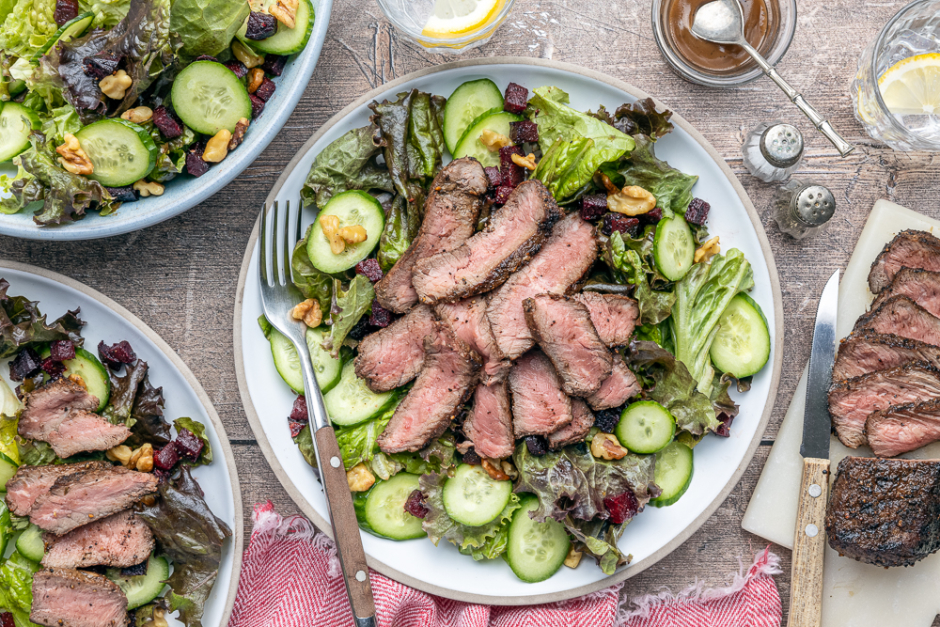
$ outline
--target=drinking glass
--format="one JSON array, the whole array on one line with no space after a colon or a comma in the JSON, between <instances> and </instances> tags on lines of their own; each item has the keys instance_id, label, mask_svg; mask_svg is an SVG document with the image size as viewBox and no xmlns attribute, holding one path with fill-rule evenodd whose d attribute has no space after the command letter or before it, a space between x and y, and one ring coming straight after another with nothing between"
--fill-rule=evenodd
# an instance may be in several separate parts
<instances>
[{"instance_id":1,"label":"drinking glass","mask_svg":"<svg viewBox=\"0 0 940 627\"><path fill-rule=\"evenodd\" d=\"M376 0L381 10L396 29L413 41L426 48L431 52L455 54L480 46L489 40L508 15L511 10L515 0L499 0L496 7L489 17L475 28L446 37L433 37L424 33L425 26L435 9L436 0ZM451 3L451 5L467 3Z\"/></svg>"}]
</instances>

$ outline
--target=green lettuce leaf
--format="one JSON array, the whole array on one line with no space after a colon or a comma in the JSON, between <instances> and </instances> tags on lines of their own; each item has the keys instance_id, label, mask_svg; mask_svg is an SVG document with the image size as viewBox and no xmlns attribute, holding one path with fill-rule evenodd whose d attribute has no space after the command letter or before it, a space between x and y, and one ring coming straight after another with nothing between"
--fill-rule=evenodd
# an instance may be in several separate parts
<instances>
[{"instance_id":1,"label":"green lettuce leaf","mask_svg":"<svg viewBox=\"0 0 940 627\"><path fill-rule=\"evenodd\" d=\"M149 381L149 377L145 377L138 388L131 413L133 424L131 428L132 436L124 443L133 448L137 448L145 443L149 443L156 448L168 444L171 438L170 425L163 419L164 398L162 388L154 388Z\"/></svg>"},{"instance_id":2,"label":"green lettuce leaf","mask_svg":"<svg viewBox=\"0 0 940 627\"><path fill-rule=\"evenodd\" d=\"M203 448L198 458L195 463L187 462L188 465L195 467L212 463L213 457L212 450L206 432L205 425L200 422L188 417L183 417L176 419L173 424L178 433L181 428L188 430L200 439L203 443Z\"/></svg>"},{"instance_id":3,"label":"green lettuce leaf","mask_svg":"<svg viewBox=\"0 0 940 627\"><path fill-rule=\"evenodd\" d=\"M37 52L58 29L54 16L56 0L18 0L7 17L0 25L0 50L19 57L30 57Z\"/></svg>"},{"instance_id":4,"label":"green lettuce leaf","mask_svg":"<svg viewBox=\"0 0 940 627\"><path fill-rule=\"evenodd\" d=\"M96 14L94 25L97 27L111 27L124 19L128 12L130 4L130 0L79 0L79 6L80 8L79 13L91 11Z\"/></svg>"},{"instance_id":5,"label":"green lettuce leaf","mask_svg":"<svg viewBox=\"0 0 940 627\"><path fill-rule=\"evenodd\" d=\"M632 555L623 555L618 546L618 542L630 520L620 524L614 524L608 521L596 519L589 521L581 520L568 515L564 522L566 529L573 540L575 549L592 556L603 572L608 575L612 575L618 567L628 564L632 559Z\"/></svg>"},{"instance_id":6,"label":"green lettuce leaf","mask_svg":"<svg viewBox=\"0 0 940 627\"><path fill-rule=\"evenodd\" d=\"M155 126L151 126L150 133L160 151L154 169L148 177L151 180L162 183L171 180L184 171L186 163L187 148L197 139L195 133L188 127L183 125L183 132L181 136L167 142L164 141L160 132Z\"/></svg>"},{"instance_id":7,"label":"green lettuce leaf","mask_svg":"<svg viewBox=\"0 0 940 627\"><path fill-rule=\"evenodd\" d=\"M16 627L34 627L34 623L29 621L29 616L32 604L32 581L34 573L40 569L40 565L31 561L15 551L0 567L0 612L6 611L12 613Z\"/></svg>"},{"instance_id":8,"label":"green lettuce leaf","mask_svg":"<svg viewBox=\"0 0 940 627\"><path fill-rule=\"evenodd\" d=\"M317 458L311 430L309 425L303 428L297 436L293 438L294 443L297 445L306 462L313 468L318 468Z\"/></svg>"},{"instance_id":9,"label":"green lettuce leaf","mask_svg":"<svg viewBox=\"0 0 940 627\"><path fill-rule=\"evenodd\" d=\"M648 227L642 237L636 239L623 237L620 233L614 232L604 241L602 253L605 261L614 272L615 279L622 284L635 285L633 295L638 303L640 314L640 322L644 325L657 325L670 316L677 297L666 280L656 269L652 259L652 251L653 227ZM652 287L654 283L666 289L657 290Z\"/></svg>"},{"instance_id":10,"label":"green lettuce leaf","mask_svg":"<svg viewBox=\"0 0 940 627\"><path fill-rule=\"evenodd\" d=\"M386 222L380 240L376 258L384 272L388 272L404 254L419 231L421 222L420 214L416 211L410 210L405 198L397 194L387 205L386 212Z\"/></svg>"},{"instance_id":11,"label":"green lettuce leaf","mask_svg":"<svg viewBox=\"0 0 940 627\"><path fill-rule=\"evenodd\" d=\"M81 347L83 343L80 333L84 324L79 317L79 310L69 311L50 324L46 324L46 316L39 311L38 302L29 301L25 296L14 296L7 293L10 283L0 277L0 359L11 357L25 347L58 340L69 340Z\"/></svg>"},{"instance_id":12,"label":"green lettuce leaf","mask_svg":"<svg viewBox=\"0 0 940 627\"><path fill-rule=\"evenodd\" d=\"M322 346L324 350L330 351L332 358L338 358L340 349L348 333L358 322L361 317L370 311L375 292L372 284L366 276L357 274L349 284L346 291L342 291L340 281L334 279L333 296L333 304L328 310L330 314L330 334L324 337Z\"/></svg>"},{"instance_id":13,"label":"green lettuce leaf","mask_svg":"<svg viewBox=\"0 0 940 627\"><path fill-rule=\"evenodd\" d=\"M307 239L310 235L313 224L307 230L304 237L295 247L291 258L292 282L305 298L317 300L323 313L329 310L333 293L333 278L329 275L320 271L311 263L307 251Z\"/></svg>"},{"instance_id":14,"label":"green lettuce leaf","mask_svg":"<svg viewBox=\"0 0 940 627\"><path fill-rule=\"evenodd\" d=\"M41 131L47 140L56 145L61 145L64 141L65 134L76 134L82 127L77 111L69 104L66 103L61 106L50 110L48 116L45 116L41 127Z\"/></svg>"},{"instance_id":15,"label":"green lettuce leaf","mask_svg":"<svg viewBox=\"0 0 940 627\"><path fill-rule=\"evenodd\" d=\"M138 359L132 364L124 365L124 374L120 375L117 371L110 366L106 366L109 375L111 390L108 404L100 414L114 424L122 424L129 428L135 427L136 419L132 416L135 401L142 383L147 378L148 364L142 360Z\"/></svg>"},{"instance_id":16,"label":"green lettuce leaf","mask_svg":"<svg viewBox=\"0 0 940 627\"><path fill-rule=\"evenodd\" d=\"M647 98L633 103L626 103L617 108L612 116L602 105L597 112L590 114L628 135L644 135L656 142L674 129L674 125L669 121L673 114L670 110L658 111L652 99Z\"/></svg>"},{"instance_id":17,"label":"green lettuce leaf","mask_svg":"<svg viewBox=\"0 0 940 627\"><path fill-rule=\"evenodd\" d=\"M374 143L373 138L375 130L371 125L349 131L333 142L316 156L301 192L304 207L313 204L323 208L333 195L350 190L394 192L395 188L388 170L377 163L377 157L382 153L382 148Z\"/></svg>"},{"instance_id":18,"label":"green lettuce leaf","mask_svg":"<svg viewBox=\"0 0 940 627\"><path fill-rule=\"evenodd\" d=\"M340 427L336 429L336 437L343 460L344 466L347 470L358 464L371 462L379 451L377 440L390 420L394 412L394 407L377 417L354 426L346 427ZM381 477L386 480L392 475L388 474Z\"/></svg>"},{"instance_id":19,"label":"green lettuce leaf","mask_svg":"<svg viewBox=\"0 0 940 627\"><path fill-rule=\"evenodd\" d=\"M697 176L684 174L656 157L651 139L643 135L636 135L636 147L629 157L615 164L607 164L601 169L619 187L634 185L644 188L656 197L658 207L662 209L664 217L668 218L674 215L684 215L693 197L691 190L698 180Z\"/></svg>"},{"instance_id":20,"label":"green lettuce leaf","mask_svg":"<svg viewBox=\"0 0 940 627\"><path fill-rule=\"evenodd\" d=\"M558 139L543 156L530 178L541 181L560 202L571 200L587 185L591 182L596 166L592 153L595 147L595 140L588 138L579 137L569 141Z\"/></svg>"},{"instance_id":21,"label":"green lettuce leaf","mask_svg":"<svg viewBox=\"0 0 940 627\"><path fill-rule=\"evenodd\" d=\"M228 50L236 33L241 27L249 13L249 3L244 1L218 0L173 0L170 24L171 31L182 40L182 53L192 58L202 55L216 56Z\"/></svg>"}]
</instances>

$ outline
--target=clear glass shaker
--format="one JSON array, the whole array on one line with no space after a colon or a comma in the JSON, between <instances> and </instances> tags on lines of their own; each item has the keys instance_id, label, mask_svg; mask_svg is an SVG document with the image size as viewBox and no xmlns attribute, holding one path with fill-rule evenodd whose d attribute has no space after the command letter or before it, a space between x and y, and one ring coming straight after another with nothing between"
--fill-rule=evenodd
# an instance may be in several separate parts
<instances>
[{"instance_id":1,"label":"clear glass shaker","mask_svg":"<svg viewBox=\"0 0 940 627\"><path fill-rule=\"evenodd\" d=\"M776 182L785 180L798 169L803 156L804 144L802 134L795 126L778 121L771 123L762 123L749 133L742 147L744 165L753 176L765 182Z\"/></svg>"},{"instance_id":2,"label":"clear glass shaker","mask_svg":"<svg viewBox=\"0 0 940 627\"><path fill-rule=\"evenodd\" d=\"M777 189L773 199L773 218L781 231L797 239L801 239L815 235L825 230L835 210L835 199L830 190L823 186L812 182L793 179Z\"/></svg>"}]
</instances>

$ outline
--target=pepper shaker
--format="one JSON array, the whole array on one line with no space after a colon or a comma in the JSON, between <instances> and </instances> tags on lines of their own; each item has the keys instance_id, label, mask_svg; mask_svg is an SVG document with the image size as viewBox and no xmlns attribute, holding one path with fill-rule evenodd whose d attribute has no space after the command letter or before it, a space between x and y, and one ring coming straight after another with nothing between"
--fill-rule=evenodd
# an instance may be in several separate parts
<instances>
[{"instance_id":1,"label":"pepper shaker","mask_svg":"<svg viewBox=\"0 0 940 627\"><path fill-rule=\"evenodd\" d=\"M744 165L753 176L765 182L784 181L798 168L803 155L804 145L802 134L795 126L778 121L771 123L762 123L749 133L742 147Z\"/></svg>"},{"instance_id":2,"label":"pepper shaker","mask_svg":"<svg viewBox=\"0 0 940 627\"><path fill-rule=\"evenodd\" d=\"M812 182L793 179L777 189L773 202L773 217L781 231L797 239L801 239L818 234L825 229L835 210L835 199L830 190L823 186Z\"/></svg>"}]
</instances>

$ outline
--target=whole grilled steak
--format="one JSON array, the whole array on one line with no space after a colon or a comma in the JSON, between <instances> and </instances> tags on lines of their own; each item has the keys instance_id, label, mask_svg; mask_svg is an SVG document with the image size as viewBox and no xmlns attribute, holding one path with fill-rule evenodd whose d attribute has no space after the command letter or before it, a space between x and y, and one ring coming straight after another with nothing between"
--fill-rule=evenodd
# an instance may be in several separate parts
<instances>
[{"instance_id":1,"label":"whole grilled steak","mask_svg":"<svg viewBox=\"0 0 940 627\"><path fill-rule=\"evenodd\" d=\"M597 257L597 244L593 227L575 212L568 215L555 226L549 239L529 264L516 273L502 286L488 297L487 314L500 350L507 359L515 359L534 346L535 342L526 323L522 304L525 299L541 294L564 294L585 275Z\"/></svg>"},{"instance_id":2,"label":"whole grilled steak","mask_svg":"<svg viewBox=\"0 0 940 627\"><path fill-rule=\"evenodd\" d=\"M33 600L30 621L48 627L124 627L127 623L127 599L119 587L104 576L84 571L60 568L45 568L33 574L32 591Z\"/></svg>"},{"instance_id":3,"label":"whole grilled steak","mask_svg":"<svg viewBox=\"0 0 940 627\"><path fill-rule=\"evenodd\" d=\"M436 333L433 313L428 306L419 306L386 327L368 335L359 343L355 366L357 376L365 380L370 389L376 392L384 392L400 387L418 376L425 359L424 339Z\"/></svg>"},{"instance_id":4,"label":"whole grilled steak","mask_svg":"<svg viewBox=\"0 0 940 627\"><path fill-rule=\"evenodd\" d=\"M57 479L64 476L85 471L111 468L112 464L102 461L90 461L81 463L38 466L21 465L6 486L6 502L11 512L18 516L28 516L37 498L47 493Z\"/></svg>"},{"instance_id":5,"label":"whole grilled steak","mask_svg":"<svg viewBox=\"0 0 940 627\"><path fill-rule=\"evenodd\" d=\"M834 365L832 377L834 382L839 382L871 372L895 368L911 361L924 361L935 367L940 368L940 347L935 346L891 334L881 334L868 331L854 332L840 343Z\"/></svg>"},{"instance_id":6,"label":"whole grilled steak","mask_svg":"<svg viewBox=\"0 0 940 627\"><path fill-rule=\"evenodd\" d=\"M877 309L858 319L855 327L856 331L869 330L879 333L892 333L900 336L934 345L940 346L940 319L930 313L905 296L894 296L886 301Z\"/></svg>"},{"instance_id":7,"label":"whole grilled steak","mask_svg":"<svg viewBox=\"0 0 940 627\"><path fill-rule=\"evenodd\" d=\"M481 164L470 157L455 160L443 168L434 179L425 207L424 218L418 233L408 249L399 260L375 286L376 296L382 306L396 313L405 313L418 302L418 296L412 284L412 273L416 262L420 259L457 248L472 235L483 203L483 196L487 189L487 179Z\"/></svg>"},{"instance_id":8,"label":"whole grilled steak","mask_svg":"<svg viewBox=\"0 0 940 627\"><path fill-rule=\"evenodd\" d=\"M866 432L868 443L875 455L882 457L891 457L915 450L940 439L940 398L920 403L910 403L894 406L870 414L866 423Z\"/></svg>"},{"instance_id":9,"label":"whole grilled steak","mask_svg":"<svg viewBox=\"0 0 940 627\"><path fill-rule=\"evenodd\" d=\"M45 534L46 551L41 564L51 568L85 568L93 566L109 566L125 568L139 564L148 558L154 547L154 538L150 528L129 509L93 522L73 530L61 536Z\"/></svg>"},{"instance_id":10,"label":"whole grilled steak","mask_svg":"<svg viewBox=\"0 0 940 627\"><path fill-rule=\"evenodd\" d=\"M130 430L123 425L115 425L92 412L98 408L99 400L75 382L65 378L60 378L37 389L27 395L24 408L18 424L18 432L22 437L48 442L59 457L66 458L79 452L108 450L120 444L130 436Z\"/></svg>"},{"instance_id":11,"label":"whole grilled steak","mask_svg":"<svg viewBox=\"0 0 940 627\"><path fill-rule=\"evenodd\" d=\"M421 301L427 303L452 302L492 290L501 285L539 250L560 217L560 211L552 196L540 181L530 180L522 183L514 190L505 205L490 218L485 229L475 234L456 249L420 259L415 264L412 281Z\"/></svg>"},{"instance_id":12,"label":"whole grilled steak","mask_svg":"<svg viewBox=\"0 0 940 627\"><path fill-rule=\"evenodd\" d=\"M534 349L517 360L510 371L508 379L512 402L513 430L516 439L531 435L548 435L566 427L573 419L571 399L561 389L561 381L550 360L539 349Z\"/></svg>"},{"instance_id":13,"label":"whole grilled steak","mask_svg":"<svg viewBox=\"0 0 940 627\"><path fill-rule=\"evenodd\" d=\"M583 441L593 425L595 419L593 414L585 402L581 399L577 398L572 398L572 412L573 418L571 423L559 430L547 436L550 449L557 449L578 442Z\"/></svg>"},{"instance_id":14,"label":"whole grilled steak","mask_svg":"<svg viewBox=\"0 0 940 627\"><path fill-rule=\"evenodd\" d=\"M940 549L940 460L890 460L850 456L843 459L839 464L827 510L826 526L829 545L841 554L863 562L883 567L911 565Z\"/></svg>"},{"instance_id":15,"label":"whole grilled steak","mask_svg":"<svg viewBox=\"0 0 940 627\"><path fill-rule=\"evenodd\" d=\"M888 243L873 263L869 275L869 287L872 294L877 294L889 286L895 275L902 267L915 268L920 268L935 272L940 271L940 240L926 232L914 230L904 230Z\"/></svg>"},{"instance_id":16,"label":"whole grilled steak","mask_svg":"<svg viewBox=\"0 0 940 627\"><path fill-rule=\"evenodd\" d=\"M480 357L465 344L448 333L444 328L439 333L425 339L425 363L412 388L396 409L390 421L378 440L379 448L386 453L409 451L418 451L446 430L457 413L458 409L473 391L478 381L482 364Z\"/></svg>"},{"instance_id":17,"label":"whole grilled steak","mask_svg":"<svg viewBox=\"0 0 940 627\"><path fill-rule=\"evenodd\" d=\"M591 320L601 340L609 347L622 346L628 345L634 331L639 312L637 301L625 296L592 292L583 292L572 296L588 308Z\"/></svg>"},{"instance_id":18,"label":"whole grilled steak","mask_svg":"<svg viewBox=\"0 0 940 627\"><path fill-rule=\"evenodd\" d=\"M935 316L940 316L940 272L933 272L921 269L902 268L895 276L891 284L876 297L871 306L872 310L876 309L891 297L901 295L909 298Z\"/></svg>"},{"instance_id":19,"label":"whole grilled steak","mask_svg":"<svg viewBox=\"0 0 940 627\"><path fill-rule=\"evenodd\" d=\"M870 373L833 385L829 392L829 412L838 437L847 447L854 448L866 444L865 427L868 416L874 412L886 409L891 406L924 401L940 397L940 371L926 362L911 362L899 367Z\"/></svg>"},{"instance_id":20,"label":"whole grilled steak","mask_svg":"<svg viewBox=\"0 0 940 627\"><path fill-rule=\"evenodd\" d=\"M489 320L486 316L486 302L484 296L476 296L454 303L443 303L435 306L435 312L439 320L458 338L464 342L480 355L483 360L483 373L484 383L489 384L504 379L510 365L503 357L495 340Z\"/></svg>"},{"instance_id":21,"label":"whole grilled steak","mask_svg":"<svg viewBox=\"0 0 940 627\"><path fill-rule=\"evenodd\" d=\"M512 415L507 382L503 380L489 385L479 384L473 394L473 406L463 425L463 431L477 453L481 457L493 459L502 459L511 456L514 448L514 437L512 427Z\"/></svg>"},{"instance_id":22,"label":"whole grilled steak","mask_svg":"<svg viewBox=\"0 0 940 627\"><path fill-rule=\"evenodd\" d=\"M158 481L154 474L131 471L119 465L106 469L89 470L58 478L48 492L37 499L30 513L30 521L46 531L59 535L126 509L143 497L156 492Z\"/></svg>"},{"instance_id":23,"label":"whole grilled steak","mask_svg":"<svg viewBox=\"0 0 940 627\"><path fill-rule=\"evenodd\" d=\"M604 380L597 392L585 398L589 406L596 410L609 409L618 407L631 398L639 394L642 388L633 372L627 366L619 353L614 352L613 355L611 375Z\"/></svg>"},{"instance_id":24,"label":"whole grilled steak","mask_svg":"<svg viewBox=\"0 0 940 627\"><path fill-rule=\"evenodd\" d=\"M523 308L530 331L543 352L552 362L562 382L562 389L568 394L574 396L589 396L599 389L603 381L610 376L612 368L611 354L599 337L592 323L587 307L576 300L560 295L542 294L523 301Z\"/></svg>"}]
</instances>

